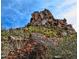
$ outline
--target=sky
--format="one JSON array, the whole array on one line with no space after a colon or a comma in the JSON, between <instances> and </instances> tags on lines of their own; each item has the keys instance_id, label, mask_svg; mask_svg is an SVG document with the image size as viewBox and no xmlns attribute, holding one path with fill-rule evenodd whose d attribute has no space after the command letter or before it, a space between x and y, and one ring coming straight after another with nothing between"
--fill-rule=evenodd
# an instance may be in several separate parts
<instances>
[{"instance_id":1,"label":"sky","mask_svg":"<svg viewBox=\"0 0 79 59\"><path fill-rule=\"evenodd\" d=\"M29 21L30 23L31 14L35 11L41 11L45 9L45 8L49 10L50 10L54 17L58 19L62 19L66 18L67 19L67 23L69 24L73 24L72 25L76 31L77 29L77 23L76 25L77 18L76 20L77 16L76 13L77 13L76 9L77 9L76 3L77 4L76 0L71 1L73 0L1 0L1 27L5 29L14 28L23 27L27 24L28 24Z\"/></svg>"}]
</instances>

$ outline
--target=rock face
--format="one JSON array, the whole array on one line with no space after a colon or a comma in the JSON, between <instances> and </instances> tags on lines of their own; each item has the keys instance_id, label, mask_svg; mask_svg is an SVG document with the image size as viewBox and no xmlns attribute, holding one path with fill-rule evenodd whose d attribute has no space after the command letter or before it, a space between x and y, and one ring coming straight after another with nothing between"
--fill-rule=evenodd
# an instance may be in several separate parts
<instances>
[{"instance_id":1,"label":"rock face","mask_svg":"<svg viewBox=\"0 0 79 59\"><path fill-rule=\"evenodd\" d=\"M65 27L67 25L65 17L64 19L55 19L50 11L46 9L44 9L44 10L39 12L37 11L33 13L32 12L32 17L30 23L32 25L37 25L38 26L40 25L43 26L41 25L46 26L48 27L49 26L54 27L52 26Z\"/></svg>"}]
</instances>

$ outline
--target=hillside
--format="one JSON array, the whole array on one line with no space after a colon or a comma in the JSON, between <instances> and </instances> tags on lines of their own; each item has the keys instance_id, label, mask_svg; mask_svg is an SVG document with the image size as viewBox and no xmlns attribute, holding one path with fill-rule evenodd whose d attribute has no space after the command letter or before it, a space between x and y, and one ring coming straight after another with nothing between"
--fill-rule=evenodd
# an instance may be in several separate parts
<instances>
[{"instance_id":1,"label":"hillside","mask_svg":"<svg viewBox=\"0 0 79 59\"><path fill-rule=\"evenodd\" d=\"M25 27L21 28L12 29L6 30L1 30L1 39L2 43L1 41L2 47L1 45L2 49L1 48L2 52L2 59L8 58L7 59L14 57L14 59L18 59L16 58L21 59L54 59L58 58L63 59L76 59L77 57L77 47L76 47L77 45L76 40L77 42L76 38L77 40L77 34L75 30L73 28L71 24L67 24L67 20L65 18L63 19L55 19L51 12L49 10L45 9L46 10L40 11L41 12L35 11L36 12L32 13L32 16L30 20L30 24L29 22Z\"/></svg>"}]
</instances>

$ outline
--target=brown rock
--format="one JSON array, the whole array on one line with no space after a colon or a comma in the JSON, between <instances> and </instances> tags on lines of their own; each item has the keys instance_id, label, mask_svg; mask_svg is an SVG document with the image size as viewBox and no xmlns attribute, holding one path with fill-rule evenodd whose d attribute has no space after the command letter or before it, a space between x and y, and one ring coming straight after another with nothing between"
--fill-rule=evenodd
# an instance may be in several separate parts
<instances>
[{"instance_id":1,"label":"brown rock","mask_svg":"<svg viewBox=\"0 0 79 59\"><path fill-rule=\"evenodd\" d=\"M32 25L36 25L41 26L42 25L47 27L51 27L56 26L62 28L66 26L67 24L67 22L65 18L63 19L55 19L52 14L48 9L44 9L44 10L39 12L37 11L32 14L32 17L30 23Z\"/></svg>"}]
</instances>

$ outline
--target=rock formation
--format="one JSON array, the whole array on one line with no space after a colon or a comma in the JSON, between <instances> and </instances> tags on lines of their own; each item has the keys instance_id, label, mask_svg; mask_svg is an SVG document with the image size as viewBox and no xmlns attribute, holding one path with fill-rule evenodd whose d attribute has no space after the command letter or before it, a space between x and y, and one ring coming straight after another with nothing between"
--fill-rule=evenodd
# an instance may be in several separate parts
<instances>
[{"instance_id":1,"label":"rock formation","mask_svg":"<svg viewBox=\"0 0 79 59\"><path fill-rule=\"evenodd\" d=\"M39 25L43 26L41 25L46 26L46 25L49 26L54 27L52 26L65 27L67 24L67 22L65 18L63 19L55 19L52 14L49 10L45 9L45 10L39 12L37 11L33 13L32 12L32 17L30 23L32 25Z\"/></svg>"}]
</instances>

